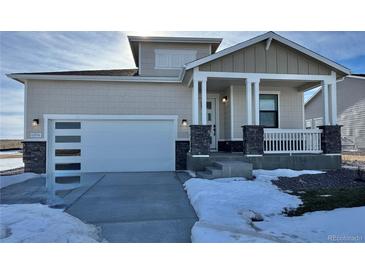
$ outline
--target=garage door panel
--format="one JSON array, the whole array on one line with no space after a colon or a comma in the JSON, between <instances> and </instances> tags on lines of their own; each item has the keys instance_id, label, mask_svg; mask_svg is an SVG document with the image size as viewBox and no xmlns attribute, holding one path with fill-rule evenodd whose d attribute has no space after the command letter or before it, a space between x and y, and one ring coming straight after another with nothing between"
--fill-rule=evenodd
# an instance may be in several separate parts
<instances>
[{"instance_id":1,"label":"garage door panel","mask_svg":"<svg viewBox=\"0 0 365 274\"><path fill-rule=\"evenodd\" d=\"M101 172L146 171L171 171L175 169L175 145L176 129L174 120L74 120L70 123L66 121L52 121L52 131L50 135L50 139L52 146L50 157L52 157L51 165L52 169L58 174L62 174L75 173L76 165L79 164L80 172Z\"/></svg>"}]
</instances>

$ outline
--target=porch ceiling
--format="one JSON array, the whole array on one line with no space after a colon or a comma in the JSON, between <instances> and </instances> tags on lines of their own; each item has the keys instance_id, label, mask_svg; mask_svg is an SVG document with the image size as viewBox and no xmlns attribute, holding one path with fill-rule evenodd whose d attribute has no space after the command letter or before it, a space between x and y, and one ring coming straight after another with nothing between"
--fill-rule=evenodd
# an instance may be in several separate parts
<instances>
[{"instance_id":1,"label":"porch ceiling","mask_svg":"<svg viewBox=\"0 0 365 274\"><path fill-rule=\"evenodd\" d=\"M261 80L260 82L260 86L275 87L285 87L296 88L300 91L305 91L303 90L313 88L320 85L320 81L314 81L308 82L310 81L288 80ZM227 89L232 85L245 85L245 80L243 79L231 79L213 78L209 78L207 82L207 89L211 91L221 91Z\"/></svg>"}]
</instances>

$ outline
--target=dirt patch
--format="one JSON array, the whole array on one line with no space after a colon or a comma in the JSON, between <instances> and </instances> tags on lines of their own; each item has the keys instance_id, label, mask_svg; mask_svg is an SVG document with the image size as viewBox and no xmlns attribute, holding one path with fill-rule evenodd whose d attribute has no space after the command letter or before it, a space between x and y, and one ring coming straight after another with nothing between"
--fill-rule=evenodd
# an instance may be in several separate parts
<instances>
[{"instance_id":1,"label":"dirt patch","mask_svg":"<svg viewBox=\"0 0 365 274\"><path fill-rule=\"evenodd\" d=\"M302 205L295 209L286 210L285 213L289 216L298 216L308 212L323 210L332 210L338 208L365 206L365 173L361 173L357 170L347 169L342 169L320 174L308 174L293 178L281 177L272 183L274 184L284 191L292 195L299 196L303 203Z\"/></svg>"},{"instance_id":2,"label":"dirt patch","mask_svg":"<svg viewBox=\"0 0 365 274\"><path fill-rule=\"evenodd\" d=\"M344 152L342 155L342 161L343 165L356 168L358 167L365 170L365 152Z\"/></svg>"}]
</instances>

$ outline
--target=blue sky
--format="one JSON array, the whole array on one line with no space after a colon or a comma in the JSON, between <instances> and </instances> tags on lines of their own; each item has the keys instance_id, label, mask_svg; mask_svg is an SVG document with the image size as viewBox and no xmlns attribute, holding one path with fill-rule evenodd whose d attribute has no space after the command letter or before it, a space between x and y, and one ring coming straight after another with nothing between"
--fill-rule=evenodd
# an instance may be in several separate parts
<instances>
[{"instance_id":1,"label":"blue sky","mask_svg":"<svg viewBox=\"0 0 365 274\"><path fill-rule=\"evenodd\" d=\"M0 32L0 138L23 138L23 85L6 77L6 73L69 70L106 69L129 68L135 67L126 36L131 35L180 36L219 37L224 39L219 50L251 38L264 32L249 32L244 32ZM335 61L351 69L353 73L365 73L365 32L277 32L281 35Z\"/></svg>"}]
</instances>

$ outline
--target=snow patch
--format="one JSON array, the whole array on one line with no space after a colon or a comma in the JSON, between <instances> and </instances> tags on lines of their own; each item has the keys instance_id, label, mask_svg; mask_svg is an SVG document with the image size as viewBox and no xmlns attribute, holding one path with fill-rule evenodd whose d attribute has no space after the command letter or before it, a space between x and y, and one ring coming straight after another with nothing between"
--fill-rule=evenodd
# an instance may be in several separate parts
<instances>
[{"instance_id":1,"label":"snow patch","mask_svg":"<svg viewBox=\"0 0 365 274\"><path fill-rule=\"evenodd\" d=\"M12 169L24 167L23 159L21 158L3 158L5 159L0 159L0 171L10 170Z\"/></svg>"},{"instance_id":2,"label":"snow patch","mask_svg":"<svg viewBox=\"0 0 365 274\"><path fill-rule=\"evenodd\" d=\"M98 242L99 238L99 231L95 226L84 223L78 219L66 213L59 209L53 209L41 204L15 204L13 205L0 205L0 214L1 218L0 229L1 233L0 242L16 243L27 242L37 243L72 242Z\"/></svg>"},{"instance_id":3,"label":"snow patch","mask_svg":"<svg viewBox=\"0 0 365 274\"><path fill-rule=\"evenodd\" d=\"M281 177L295 177L304 174L319 174L324 172L312 170L297 171L285 169L275 170L253 170L256 180L247 180L243 178L228 178L212 180L198 179L194 178L186 181L184 185L190 200L199 218L192 230L192 242L199 242L322 242L331 241L328 235L348 235L352 233L363 236L362 241L365 241L365 220L360 220L360 216L365 213L365 208L346 209L326 212L317 212L298 217L286 217L281 214L285 208L296 208L303 202L297 197L283 192L270 182ZM256 215L264 218L264 222L252 222ZM353 226L358 226L354 231Z\"/></svg>"}]
</instances>

